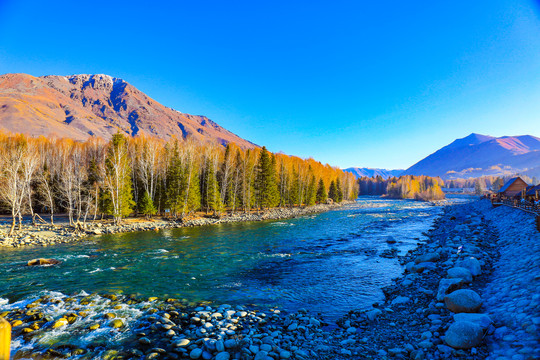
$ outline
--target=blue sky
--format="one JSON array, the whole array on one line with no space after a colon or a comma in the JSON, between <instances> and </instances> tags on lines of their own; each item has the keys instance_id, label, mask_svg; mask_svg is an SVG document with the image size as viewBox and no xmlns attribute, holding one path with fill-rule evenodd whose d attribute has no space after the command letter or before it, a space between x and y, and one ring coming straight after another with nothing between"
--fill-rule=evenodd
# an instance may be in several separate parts
<instances>
[{"instance_id":1,"label":"blue sky","mask_svg":"<svg viewBox=\"0 0 540 360\"><path fill-rule=\"evenodd\" d=\"M455 139L474 132L496 136L530 134L540 137L540 5L532 0L426 1L168 1L62 1L0 0L0 73L22 72L37 76L55 74L103 73L124 79L163 104L186 113L206 115L229 130L271 150L315 159L338 166L406 168Z\"/></svg>"}]
</instances>

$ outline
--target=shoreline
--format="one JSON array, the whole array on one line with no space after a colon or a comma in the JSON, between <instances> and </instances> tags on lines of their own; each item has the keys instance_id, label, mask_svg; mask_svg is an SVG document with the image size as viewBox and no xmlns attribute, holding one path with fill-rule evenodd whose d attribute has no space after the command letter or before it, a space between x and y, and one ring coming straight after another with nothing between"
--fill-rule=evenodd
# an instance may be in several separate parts
<instances>
[{"instance_id":1,"label":"shoreline","mask_svg":"<svg viewBox=\"0 0 540 360\"><path fill-rule=\"evenodd\" d=\"M351 344L349 351L354 355L368 355L373 358L430 359L540 359L540 338L538 334L540 322L540 292L537 286L540 279L540 235L536 228L533 216L519 210L504 207L494 208L488 200L479 200L447 207L428 232L428 240L398 259L405 267L404 274L395 279L393 284L383 289L386 298L383 304L374 304L372 309L365 311L353 311L338 321L343 330L353 326L357 331L357 338L349 337Z\"/></svg>"},{"instance_id":2,"label":"shoreline","mask_svg":"<svg viewBox=\"0 0 540 360\"><path fill-rule=\"evenodd\" d=\"M384 288L385 301L366 311L352 311L338 322L341 327L355 327L363 344L353 343L350 350L353 354L368 354L374 358L441 359L450 358L483 359L487 357L488 351L484 341L464 349L450 346L445 339L448 329L455 321L453 312L449 310L444 298L460 288L479 291L486 282L491 268L491 260L483 254L493 252L491 247L487 248L481 244L480 238L492 239L494 235L481 215L471 210L476 201L470 203L449 205L444 207L443 213L436 219L430 230L425 233L427 240L419 244L417 248L398 258L404 269L404 273L395 279L392 285ZM462 272L471 279L449 278L448 270L459 265L468 266L462 262L469 257L476 257L482 265L482 272L473 277L467 269Z\"/></svg>"},{"instance_id":3,"label":"shoreline","mask_svg":"<svg viewBox=\"0 0 540 360\"><path fill-rule=\"evenodd\" d=\"M180 221L158 219L126 218L122 224L114 225L107 221L98 220L87 222L85 228L81 231L65 222L60 222L54 225L47 224L27 225L20 231L15 233L12 237L7 237L9 225L0 225L0 247L13 247L18 248L28 246L46 246L79 241L83 241L90 236L96 236L106 234L126 233L144 231L157 231L167 229L212 225L228 223L236 223L254 221L289 219L329 211L354 202L345 200L341 203L325 204L319 204L305 207L281 208L274 208L257 213L253 212L248 213L240 212L224 215L219 218L201 217Z\"/></svg>"}]
</instances>

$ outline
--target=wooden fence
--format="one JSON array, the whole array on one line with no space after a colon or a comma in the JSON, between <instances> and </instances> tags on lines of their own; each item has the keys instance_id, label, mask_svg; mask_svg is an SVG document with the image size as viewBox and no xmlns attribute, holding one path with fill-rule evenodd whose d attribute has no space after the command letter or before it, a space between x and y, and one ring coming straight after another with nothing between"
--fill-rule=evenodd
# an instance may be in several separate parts
<instances>
[{"instance_id":1,"label":"wooden fence","mask_svg":"<svg viewBox=\"0 0 540 360\"><path fill-rule=\"evenodd\" d=\"M4 319L0 317L0 360L9 360L10 356L11 333L11 325Z\"/></svg>"},{"instance_id":2,"label":"wooden fence","mask_svg":"<svg viewBox=\"0 0 540 360\"><path fill-rule=\"evenodd\" d=\"M537 229L540 233L540 204L536 205L532 203L528 202L523 202L519 200L515 199L497 199L495 198L491 200L493 206L500 206L502 205L518 209L534 214L536 217L536 223Z\"/></svg>"},{"instance_id":3,"label":"wooden fence","mask_svg":"<svg viewBox=\"0 0 540 360\"><path fill-rule=\"evenodd\" d=\"M538 205L533 204L529 202L523 202L517 199L494 199L493 198L492 203L494 206L503 205L511 207L520 209L524 211L532 213L536 215L540 215L540 206Z\"/></svg>"}]
</instances>

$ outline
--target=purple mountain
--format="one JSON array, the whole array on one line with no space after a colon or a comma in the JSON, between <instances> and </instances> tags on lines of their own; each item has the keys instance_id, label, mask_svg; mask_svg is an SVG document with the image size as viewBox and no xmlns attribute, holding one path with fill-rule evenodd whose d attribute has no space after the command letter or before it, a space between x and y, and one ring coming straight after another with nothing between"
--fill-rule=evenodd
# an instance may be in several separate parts
<instances>
[{"instance_id":1,"label":"purple mountain","mask_svg":"<svg viewBox=\"0 0 540 360\"><path fill-rule=\"evenodd\" d=\"M439 176L444 179L468 178L486 175L504 175L521 174L540 177L540 138L531 135L494 137L474 133L464 138L458 139L415 164L403 172L403 174L418 175Z\"/></svg>"}]
</instances>

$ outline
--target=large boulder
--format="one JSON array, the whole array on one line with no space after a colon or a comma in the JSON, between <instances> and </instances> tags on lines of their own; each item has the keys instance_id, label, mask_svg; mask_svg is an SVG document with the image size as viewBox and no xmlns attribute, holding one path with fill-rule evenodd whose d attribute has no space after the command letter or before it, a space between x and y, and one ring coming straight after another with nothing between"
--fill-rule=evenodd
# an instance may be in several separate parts
<instances>
[{"instance_id":1,"label":"large boulder","mask_svg":"<svg viewBox=\"0 0 540 360\"><path fill-rule=\"evenodd\" d=\"M35 266L52 265L59 264L62 262L61 261L54 259L50 259L38 258L40 259L35 259L28 261L27 266Z\"/></svg>"},{"instance_id":2,"label":"large boulder","mask_svg":"<svg viewBox=\"0 0 540 360\"><path fill-rule=\"evenodd\" d=\"M450 278L458 278L463 279L463 281L467 283L471 283L472 281L472 275L470 271L466 268L462 267L454 267L450 269L449 269L447 273L447 277Z\"/></svg>"},{"instance_id":3,"label":"large boulder","mask_svg":"<svg viewBox=\"0 0 540 360\"><path fill-rule=\"evenodd\" d=\"M467 289L461 289L453 292L449 294L444 297L444 301L446 305L449 310L455 313L473 313L478 312L482 305L482 301L479 295L475 291Z\"/></svg>"},{"instance_id":4,"label":"large boulder","mask_svg":"<svg viewBox=\"0 0 540 360\"><path fill-rule=\"evenodd\" d=\"M471 322L465 321L457 321L451 325L448 329L445 334L445 342L453 348L458 349L468 349L477 346L481 343L483 336L483 332L481 327L477 324Z\"/></svg>"},{"instance_id":5,"label":"large boulder","mask_svg":"<svg viewBox=\"0 0 540 360\"><path fill-rule=\"evenodd\" d=\"M474 257L468 257L458 262L457 265L459 267L465 268L469 270L473 276L477 276L481 274L481 266L479 260Z\"/></svg>"}]
</instances>

